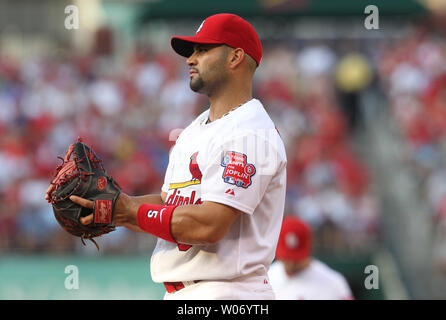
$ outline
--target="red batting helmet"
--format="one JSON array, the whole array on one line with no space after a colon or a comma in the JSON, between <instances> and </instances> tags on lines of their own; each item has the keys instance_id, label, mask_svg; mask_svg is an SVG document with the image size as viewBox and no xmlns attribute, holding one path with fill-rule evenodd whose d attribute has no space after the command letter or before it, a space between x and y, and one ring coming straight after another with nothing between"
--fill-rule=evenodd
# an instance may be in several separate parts
<instances>
[{"instance_id":1,"label":"red batting helmet","mask_svg":"<svg viewBox=\"0 0 446 320\"><path fill-rule=\"evenodd\" d=\"M294 216L286 216L283 221L276 252L276 258L280 260L290 260L298 262L310 256L311 252L311 231L308 225L307 225L302 221Z\"/></svg>"}]
</instances>

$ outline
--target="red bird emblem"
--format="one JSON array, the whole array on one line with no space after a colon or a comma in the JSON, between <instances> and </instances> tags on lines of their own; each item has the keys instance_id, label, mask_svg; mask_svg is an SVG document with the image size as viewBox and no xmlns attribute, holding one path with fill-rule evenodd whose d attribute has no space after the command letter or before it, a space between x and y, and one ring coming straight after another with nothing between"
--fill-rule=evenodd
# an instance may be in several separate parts
<instances>
[{"instance_id":1,"label":"red bird emblem","mask_svg":"<svg viewBox=\"0 0 446 320\"><path fill-rule=\"evenodd\" d=\"M202 175L202 174L197 162L197 158L198 152L195 152L190 158L190 160L189 169L192 176L192 180L197 180L201 181Z\"/></svg>"}]
</instances>

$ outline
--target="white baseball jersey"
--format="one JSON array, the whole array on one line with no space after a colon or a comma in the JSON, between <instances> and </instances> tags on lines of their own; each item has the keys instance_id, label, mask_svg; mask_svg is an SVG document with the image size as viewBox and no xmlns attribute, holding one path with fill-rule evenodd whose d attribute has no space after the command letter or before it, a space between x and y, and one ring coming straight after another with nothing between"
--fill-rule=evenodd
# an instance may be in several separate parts
<instances>
[{"instance_id":1,"label":"white baseball jersey","mask_svg":"<svg viewBox=\"0 0 446 320\"><path fill-rule=\"evenodd\" d=\"M214 245L178 245L159 238L151 259L151 275L154 282L170 282L200 280L230 280L248 275L265 276L274 257L284 211L286 180L286 158L285 149L279 134L260 101L253 99L226 115L206 125L209 113L209 109L197 117L187 128L182 131L170 153L168 166L162 190L167 193L166 205L200 204L205 201L222 203L242 211L224 238Z\"/></svg>"},{"instance_id":2,"label":"white baseball jersey","mask_svg":"<svg viewBox=\"0 0 446 320\"><path fill-rule=\"evenodd\" d=\"M313 259L308 267L300 272L291 276L287 276L283 263L279 261L273 263L268 273L269 278L277 300L344 300L353 298L349 285L343 275L329 267L319 260Z\"/></svg>"}]
</instances>

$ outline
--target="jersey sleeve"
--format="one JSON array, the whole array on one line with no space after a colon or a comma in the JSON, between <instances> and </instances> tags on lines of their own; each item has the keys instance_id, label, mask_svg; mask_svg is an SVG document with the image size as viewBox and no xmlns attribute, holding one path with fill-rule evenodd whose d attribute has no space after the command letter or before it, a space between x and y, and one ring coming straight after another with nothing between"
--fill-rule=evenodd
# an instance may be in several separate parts
<instances>
[{"instance_id":1,"label":"jersey sleeve","mask_svg":"<svg viewBox=\"0 0 446 320\"><path fill-rule=\"evenodd\" d=\"M254 134L246 133L227 140L211 150L208 162L203 174L201 182L202 186L202 201L212 201L228 205L248 214L252 214L262 198L272 179L283 166L285 161L286 162L269 140L257 136Z\"/></svg>"},{"instance_id":2,"label":"jersey sleeve","mask_svg":"<svg viewBox=\"0 0 446 320\"><path fill-rule=\"evenodd\" d=\"M343 276L340 282L340 284L339 291L340 289L340 299L343 300L354 300L354 297L349 285L347 281Z\"/></svg>"},{"instance_id":3,"label":"jersey sleeve","mask_svg":"<svg viewBox=\"0 0 446 320\"><path fill-rule=\"evenodd\" d=\"M337 271L333 270L332 271L332 279L333 295L333 299L340 300L354 300L354 297L350 287L347 280L344 276L344 275Z\"/></svg>"}]
</instances>

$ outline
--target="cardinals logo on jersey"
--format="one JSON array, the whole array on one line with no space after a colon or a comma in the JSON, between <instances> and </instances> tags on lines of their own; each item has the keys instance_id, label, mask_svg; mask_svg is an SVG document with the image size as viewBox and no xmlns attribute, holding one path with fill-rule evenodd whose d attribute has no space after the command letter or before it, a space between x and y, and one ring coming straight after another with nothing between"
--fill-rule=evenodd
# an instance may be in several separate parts
<instances>
[{"instance_id":1,"label":"cardinals logo on jersey","mask_svg":"<svg viewBox=\"0 0 446 320\"><path fill-rule=\"evenodd\" d=\"M193 185L201 184L202 174L197 161L198 153L197 151L191 155L189 165L189 169L191 176L191 180L178 183L169 183L169 190L175 189L172 193L168 196L165 204L168 205L177 205L198 204L202 204L201 198L196 199L197 191L193 191L187 196L182 195L179 189L187 187ZM192 245L178 244L178 249L181 251L187 251Z\"/></svg>"},{"instance_id":2,"label":"cardinals logo on jersey","mask_svg":"<svg viewBox=\"0 0 446 320\"><path fill-rule=\"evenodd\" d=\"M193 190L189 195L184 195L184 192L188 193L190 190L183 191L183 195L180 189L193 185L201 184L202 174L197 161L198 152L195 152L190 158L189 169L191 176L191 180L186 181L177 183L169 183L169 190L173 190L173 192L169 192L169 195L166 201L166 205L176 205L197 204L201 204L201 198L196 198L197 194L197 190Z\"/></svg>"},{"instance_id":3,"label":"cardinals logo on jersey","mask_svg":"<svg viewBox=\"0 0 446 320\"><path fill-rule=\"evenodd\" d=\"M192 175L192 180L197 180L201 181L202 175L202 174L198 165L197 160L198 152L195 152L190 158L191 162L190 160L189 168L190 172Z\"/></svg>"},{"instance_id":4,"label":"cardinals logo on jersey","mask_svg":"<svg viewBox=\"0 0 446 320\"><path fill-rule=\"evenodd\" d=\"M190 172L192 177L191 180L186 181L177 183L171 183L169 186L169 190L174 189L183 188L188 186L193 185L201 184L202 174L197 161L198 153L199 152L196 152L192 154L190 158L189 169Z\"/></svg>"}]
</instances>

